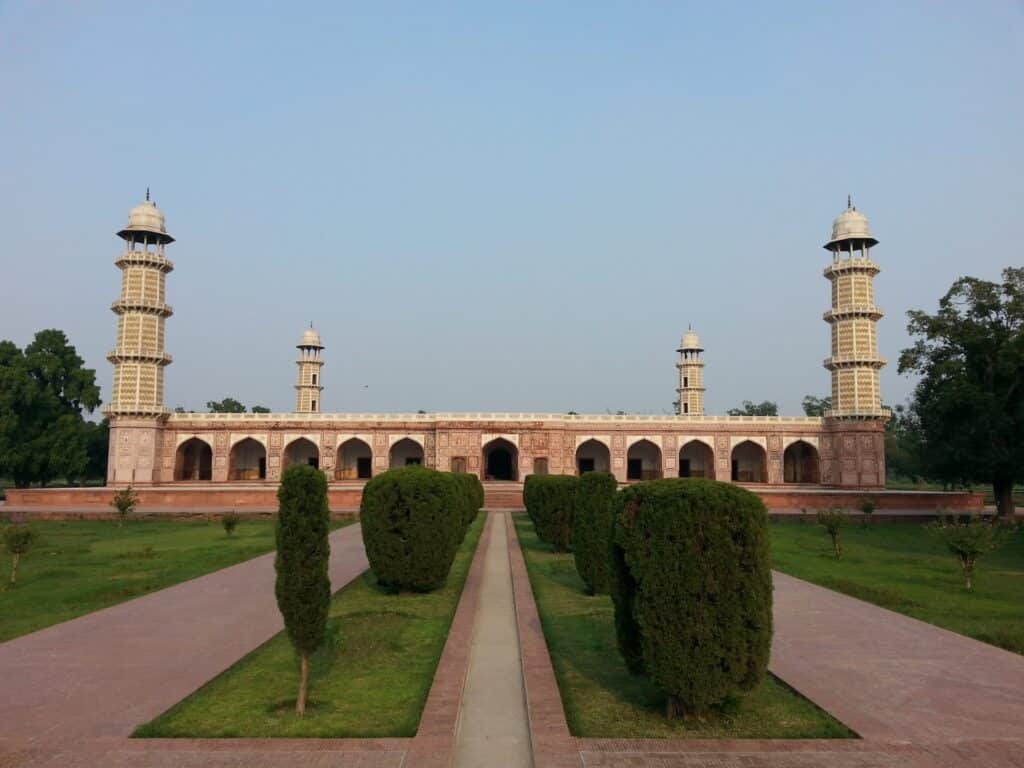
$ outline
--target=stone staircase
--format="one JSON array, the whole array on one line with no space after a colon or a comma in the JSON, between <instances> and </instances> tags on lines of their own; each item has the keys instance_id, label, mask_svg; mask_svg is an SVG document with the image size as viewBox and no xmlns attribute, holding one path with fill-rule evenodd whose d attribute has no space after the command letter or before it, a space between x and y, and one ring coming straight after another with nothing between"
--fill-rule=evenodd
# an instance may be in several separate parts
<instances>
[{"instance_id":1,"label":"stone staircase","mask_svg":"<svg viewBox=\"0 0 1024 768\"><path fill-rule=\"evenodd\" d=\"M516 510L524 508L522 495L523 487L522 483L511 481L488 481L483 483L485 498L484 509Z\"/></svg>"}]
</instances>

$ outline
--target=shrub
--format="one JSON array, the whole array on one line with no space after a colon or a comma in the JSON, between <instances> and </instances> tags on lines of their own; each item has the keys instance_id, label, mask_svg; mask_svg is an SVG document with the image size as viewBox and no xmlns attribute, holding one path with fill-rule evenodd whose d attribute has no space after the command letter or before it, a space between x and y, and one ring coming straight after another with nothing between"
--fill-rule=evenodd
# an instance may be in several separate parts
<instances>
[{"instance_id":1,"label":"shrub","mask_svg":"<svg viewBox=\"0 0 1024 768\"><path fill-rule=\"evenodd\" d=\"M299 717L304 715L307 694L310 657L324 641L331 591L328 569L330 550L328 538L330 517L327 498L327 482L322 472L309 465L292 465L285 470L278 493L279 507L276 530L277 553L275 560L276 579L275 593L288 635L301 660L299 692L296 703L296 712Z\"/></svg>"},{"instance_id":2,"label":"shrub","mask_svg":"<svg viewBox=\"0 0 1024 768\"><path fill-rule=\"evenodd\" d=\"M111 502L118 516L118 527L122 527L128 515L136 509L139 501L138 497L131 485L115 492Z\"/></svg>"},{"instance_id":3,"label":"shrub","mask_svg":"<svg viewBox=\"0 0 1024 768\"><path fill-rule=\"evenodd\" d=\"M575 491L578 481L578 477L563 475L529 475L526 479L524 487L524 502L539 538L550 545L556 551L571 552L574 511Z\"/></svg>"},{"instance_id":4,"label":"shrub","mask_svg":"<svg viewBox=\"0 0 1024 768\"><path fill-rule=\"evenodd\" d=\"M617 493L614 504L613 555L613 596L620 649L631 671L645 670L667 696L666 716L702 712L723 702L735 692L753 689L763 679L768 663L772 630L772 593L766 508L755 494L730 484L702 479L664 479L635 484Z\"/></svg>"},{"instance_id":5,"label":"shrub","mask_svg":"<svg viewBox=\"0 0 1024 768\"><path fill-rule=\"evenodd\" d=\"M227 536L230 537L234 532L240 521L238 514L233 510L224 514L221 522Z\"/></svg>"},{"instance_id":6,"label":"shrub","mask_svg":"<svg viewBox=\"0 0 1024 768\"><path fill-rule=\"evenodd\" d=\"M16 585L17 571L20 560L32 547L37 537L35 531L25 525L14 524L4 527L4 537L5 549L12 557L12 568L9 582L11 586Z\"/></svg>"},{"instance_id":7,"label":"shrub","mask_svg":"<svg viewBox=\"0 0 1024 768\"><path fill-rule=\"evenodd\" d=\"M364 488L360 510L362 536L370 566L379 581L384 585L414 591L429 591L442 585L446 580L464 531L463 521L466 507L460 494L461 483L449 474L418 466L410 466L387 471L372 478Z\"/></svg>"},{"instance_id":8,"label":"shrub","mask_svg":"<svg viewBox=\"0 0 1024 768\"><path fill-rule=\"evenodd\" d=\"M876 504L874 500L869 497L863 497L858 506L862 514L862 524L865 528L870 526L871 517L876 508Z\"/></svg>"},{"instance_id":9,"label":"shrub","mask_svg":"<svg viewBox=\"0 0 1024 768\"><path fill-rule=\"evenodd\" d=\"M972 515L960 520L951 515L943 515L937 520L927 524L926 529L931 536L942 544L958 558L965 580L966 589L972 592L974 574L978 560L985 554L1001 547L1015 529L1011 526L1002 525L998 520L988 520Z\"/></svg>"},{"instance_id":10,"label":"shrub","mask_svg":"<svg viewBox=\"0 0 1024 768\"><path fill-rule=\"evenodd\" d=\"M478 476L470 473L450 473L458 486L462 502L462 537L476 518L484 502L484 492L482 484Z\"/></svg>"},{"instance_id":11,"label":"shrub","mask_svg":"<svg viewBox=\"0 0 1024 768\"><path fill-rule=\"evenodd\" d=\"M842 555L842 550L840 537L841 531L846 521L846 516L839 508L831 508L826 510L819 510L817 513L817 522L824 528L826 533L830 536L834 553L836 559L840 559Z\"/></svg>"},{"instance_id":12,"label":"shrub","mask_svg":"<svg viewBox=\"0 0 1024 768\"><path fill-rule=\"evenodd\" d=\"M598 594L609 592L611 583L611 557L612 507L618 483L612 474L603 472L588 472L580 477L576 486L574 502L574 519L572 527L572 546L577 571L591 593Z\"/></svg>"}]
</instances>

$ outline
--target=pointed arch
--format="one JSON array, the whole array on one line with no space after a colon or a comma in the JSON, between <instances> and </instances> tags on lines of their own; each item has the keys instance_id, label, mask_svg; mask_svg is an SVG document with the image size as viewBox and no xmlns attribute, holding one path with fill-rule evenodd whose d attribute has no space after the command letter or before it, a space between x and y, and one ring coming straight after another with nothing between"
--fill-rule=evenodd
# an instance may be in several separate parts
<instances>
[{"instance_id":1,"label":"pointed arch","mask_svg":"<svg viewBox=\"0 0 1024 768\"><path fill-rule=\"evenodd\" d=\"M212 481L213 450L209 443L199 437L192 437L182 442L177 448L175 461L174 480L179 481Z\"/></svg>"},{"instance_id":2,"label":"pointed arch","mask_svg":"<svg viewBox=\"0 0 1024 768\"><path fill-rule=\"evenodd\" d=\"M679 469L679 477L689 477L715 479L715 465L713 449L704 441L699 439L691 439L680 448L678 465Z\"/></svg>"},{"instance_id":3,"label":"pointed arch","mask_svg":"<svg viewBox=\"0 0 1024 768\"><path fill-rule=\"evenodd\" d=\"M518 479L518 450L514 444L505 438L496 438L485 444L482 449L482 480L500 480L513 481Z\"/></svg>"},{"instance_id":4,"label":"pointed arch","mask_svg":"<svg viewBox=\"0 0 1024 768\"><path fill-rule=\"evenodd\" d=\"M767 454L764 447L750 440L744 440L733 447L731 454L731 478L734 482L751 483L767 483Z\"/></svg>"},{"instance_id":5,"label":"pointed arch","mask_svg":"<svg viewBox=\"0 0 1024 768\"><path fill-rule=\"evenodd\" d=\"M229 454L229 462L228 481L266 480L266 462L267 454L266 449L262 443L251 437L246 437L236 442L232 447Z\"/></svg>"},{"instance_id":6,"label":"pointed arch","mask_svg":"<svg viewBox=\"0 0 1024 768\"><path fill-rule=\"evenodd\" d=\"M662 452L660 447L650 440L645 438L632 443L627 452L627 480L644 480L657 479L662 476Z\"/></svg>"},{"instance_id":7,"label":"pointed arch","mask_svg":"<svg viewBox=\"0 0 1024 768\"><path fill-rule=\"evenodd\" d=\"M788 483L815 484L820 483L820 461L817 449L808 442L801 440L796 440L785 449L783 457L783 482Z\"/></svg>"},{"instance_id":8,"label":"pointed arch","mask_svg":"<svg viewBox=\"0 0 1024 768\"><path fill-rule=\"evenodd\" d=\"M575 453L577 474L581 475L591 471L610 472L611 468L610 450L607 444L595 438L590 438L579 444Z\"/></svg>"},{"instance_id":9,"label":"pointed arch","mask_svg":"<svg viewBox=\"0 0 1024 768\"><path fill-rule=\"evenodd\" d=\"M424 462L424 450L422 445L412 438L406 437L395 442L391 447L389 454L389 464L390 468L396 468L404 466L417 465L422 465Z\"/></svg>"},{"instance_id":10,"label":"pointed arch","mask_svg":"<svg viewBox=\"0 0 1024 768\"><path fill-rule=\"evenodd\" d=\"M294 464L307 464L314 467L319 468L319 450L315 443L304 437L299 437L286 444L283 454L282 470Z\"/></svg>"},{"instance_id":11,"label":"pointed arch","mask_svg":"<svg viewBox=\"0 0 1024 768\"><path fill-rule=\"evenodd\" d=\"M366 479L370 478L372 474L372 450L369 444L360 438L352 437L340 444L337 451L335 478L339 480Z\"/></svg>"}]
</instances>

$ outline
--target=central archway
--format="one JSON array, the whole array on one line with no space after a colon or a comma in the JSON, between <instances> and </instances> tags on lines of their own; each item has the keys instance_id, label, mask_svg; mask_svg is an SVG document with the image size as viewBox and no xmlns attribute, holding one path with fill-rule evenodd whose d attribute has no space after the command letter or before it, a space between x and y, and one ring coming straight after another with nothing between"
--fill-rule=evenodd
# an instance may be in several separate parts
<instances>
[{"instance_id":1,"label":"central archway","mask_svg":"<svg viewBox=\"0 0 1024 768\"><path fill-rule=\"evenodd\" d=\"M212 449L210 445L198 437L193 437L183 442L178 448L176 453L174 477L175 481L212 481Z\"/></svg>"},{"instance_id":2,"label":"central archway","mask_svg":"<svg viewBox=\"0 0 1024 768\"><path fill-rule=\"evenodd\" d=\"M818 453L814 446L803 440L797 440L786 448L783 459L783 479L785 483L810 484L820 483L819 460Z\"/></svg>"},{"instance_id":3,"label":"central archway","mask_svg":"<svg viewBox=\"0 0 1024 768\"><path fill-rule=\"evenodd\" d=\"M236 443L231 449L229 456L229 470L228 479L232 481L261 480L266 479L266 450L260 442L252 438L246 438Z\"/></svg>"},{"instance_id":4,"label":"central archway","mask_svg":"<svg viewBox=\"0 0 1024 768\"><path fill-rule=\"evenodd\" d=\"M662 456L661 449L650 440L642 439L631 445L627 453L627 480L645 480L662 478Z\"/></svg>"},{"instance_id":5,"label":"central archway","mask_svg":"<svg viewBox=\"0 0 1024 768\"><path fill-rule=\"evenodd\" d=\"M294 464L307 464L319 469L319 451L316 445L311 441L305 438L298 438L287 445L284 452L283 463L283 469Z\"/></svg>"},{"instance_id":6,"label":"central archway","mask_svg":"<svg viewBox=\"0 0 1024 768\"><path fill-rule=\"evenodd\" d=\"M518 451L512 443L502 438L497 438L487 443L483 448L483 454L484 480L490 480L513 481L517 479Z\"/></svg>"},{"instance_id":7,"label":"central archway","mask_svg":"<svg viewBox=\"0 0 1024 768\"><path fill-rule=\"evenodd\" d=\"M611 464L609 448L601 441L591 438L580 444L576 451L576 467L579 475L594 471L603 472L609 472Z\"/></svg>"},{"instance_id":8,"label":"central archway","mask_svg":"<svg viewBox=\"0 0 1024 768\"><path fill-rule=\"evenodd\" d=\"M409 438L403 438L395 443L391 448L389 458L389 465L392 469L400 467L415 465L422 465L424 462L424 454L423 447L417 442Z\"/></svg>"}]
</instances>

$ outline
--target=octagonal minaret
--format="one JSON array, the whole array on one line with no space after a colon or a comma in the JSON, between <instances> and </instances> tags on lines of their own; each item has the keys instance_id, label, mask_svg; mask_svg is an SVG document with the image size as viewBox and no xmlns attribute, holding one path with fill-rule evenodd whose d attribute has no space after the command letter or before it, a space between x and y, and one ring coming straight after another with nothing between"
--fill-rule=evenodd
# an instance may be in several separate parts
<instances>
[{"instance_id":1,"label":"octagonal minaret","mask_svg":"<svg viewBox=\"0 0 1024 768\"><path fill-rule=\"evenodd\" d=\"M871 234L867 217L856 209L848 197L848 207L834 220L831 239L823 246L832 253L832 262L823 272L831 284L832 308L822 316L831 327L831 356L824 360L824 367L832 373L832 410L825 415L837 418L881 418L887 414L882 408L879 382L881 369L886 363L878 354L876 324L883 314L874 303L873 280L881 269L871 260L870 251L879 241Z\"/></svg>"},{"instance_id":2,"label":"octagonal minaret","mask_svg":"<svg viewBox=\"0 0 1024 768\"><path fill-rule=\"evenodd\" d=\"M167 412L163 404L163 368L171 362L171 357L164 352L164 327L166 318L172 314L172 308L165 303L165 277L173 268L173 264L165 255L165 247L175 240L166 231L164 215L150 199L148 189L145 201L131 210L127 226L116 234L125 241L125 248L114 263L122 270L120 299L110 306L118 318L116 347L106 356L114 366L112 396L106 411L110 416L159 416Z\"/></svg>"},{"instance_id":3,"label":"octagonal minaret","mask_svg":"<svg viewBox=\"0 0 1024 768\"><path fill-rule=\"evenodd\" d=\"M309 329L305 330L297 347L299 351L298 368L298 382L295 386L297 394L296 413L315 413L321 411L322 375L323 361L320 354L324 348L321 343L319 334L314 330L311 324Z\"/></svg>"},{"instance_id":4,"label":"octagonal minaret","mask_svg":"<svg viewBox=\"0 0 1024 768\"><path fill-rule=\"evenodd\" d=\"M690 327L682 337L680 346L677 350L680 356L676 366L679 371L679 378L678 399L676 405L678 415L703 415L703 396L705 389L703 385L703 371L704 363L701 358L702 348L697 334Z\"/></svg>"}]
</instances>

